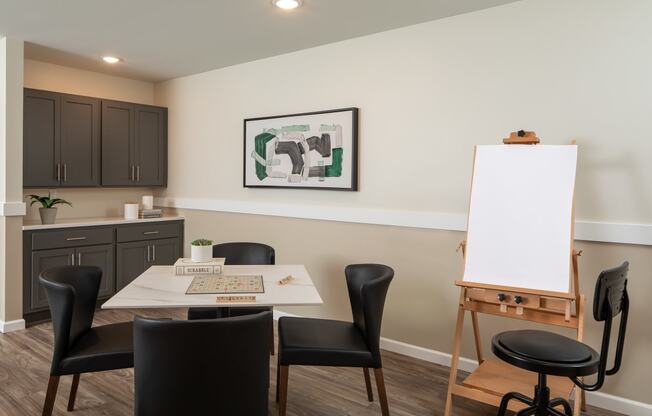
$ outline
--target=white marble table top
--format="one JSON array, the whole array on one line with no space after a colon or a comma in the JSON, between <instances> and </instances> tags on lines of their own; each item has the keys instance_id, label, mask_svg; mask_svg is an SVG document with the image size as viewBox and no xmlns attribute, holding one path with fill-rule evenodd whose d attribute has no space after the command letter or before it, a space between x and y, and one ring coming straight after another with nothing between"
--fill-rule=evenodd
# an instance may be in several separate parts
<instances>
[{"instance_id":1,"label":"white marble table top","mask_svg":"<svg viewBox=\"0 0 652 416\"><path fill-rule=\"evenodd\" d=\"M230 306L244 306L319 305L323 302L306 269L303 265L272 265L238 266L233 265L224 267L224 275L263 275L265 293L254 294L256 298L255 302L227 303L217 302L217 294L185 294L194 276L175 276L173 266L153 266L121 290L102 305L102 309L174 308ZM276 283L290 274L293 278L290 283L283 285Z\"/></svg>"}]
</instances>

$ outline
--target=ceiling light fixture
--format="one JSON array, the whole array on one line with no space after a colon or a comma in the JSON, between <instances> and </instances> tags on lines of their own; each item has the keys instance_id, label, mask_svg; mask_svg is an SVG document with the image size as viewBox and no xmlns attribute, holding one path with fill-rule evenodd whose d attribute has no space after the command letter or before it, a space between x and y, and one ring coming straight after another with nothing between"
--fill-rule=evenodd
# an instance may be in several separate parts
<instances>
[{"instance_id":1,"label":"ceiling light fixture","mask_svg":"<svg viewBox=\"0 0 652 416\"><path fill-rule=\"evenodd\" d=\"M295 9L301 6L302 4L302 0L272 0L272 4L279 8L286 10L290 10Z\"/></svg>"},{"instance_id":2,"label":"ceiling light fixture","mask_svg":"<svg viewBox=\"0 0 652 416\"><path fill-rule=\"evenodd\" d=\"M105 62L111 64L115 64L121 61L121 59L116 57L110 56L103 56L102 59Z\"/></svg>"}]
</instances>

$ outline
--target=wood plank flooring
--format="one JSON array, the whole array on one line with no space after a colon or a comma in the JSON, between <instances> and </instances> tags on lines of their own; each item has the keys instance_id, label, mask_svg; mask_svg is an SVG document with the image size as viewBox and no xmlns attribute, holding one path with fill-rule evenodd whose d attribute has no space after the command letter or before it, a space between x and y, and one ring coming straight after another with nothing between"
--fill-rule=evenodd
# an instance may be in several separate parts
<instances>
[{"instance_id":1,"label":"wood plank flooring","mask_svg":"<svg viewBox=\"0 0 652 416\"><path fill-rule=\"evenodd\" d=\"M44 323L25 330L7 334L0 334L0 416L39 415L42 409L49 372L52 349L52 329L50 323ZM314 367L290 367L287 415L335 416L340 415L360 416L381 415L378 401L368 403L362 369L349 369ZM447 386L448 368L385 351L383 355L385 379L391 414L397 416L442 415ZM66 408L72 380L72 376L61 377L54 415L133 415L133 370L120 370L106 372L82 375L77 395L76 408L73 413L67 412ZM185 311L163 311L144 310L140 311L97 311L94 324L98 325L131 320L135 313L145 316L184 318ZM454 416L495 416L496 408L461 399L455 401ZM271 382L269 415L277 415L275 399L275 357L271 357L272 367L270 372ZM615 416L615 413L589 407L587 416ZM374 385L374 398L378 397Z\"/></svg>"}]
</instances>

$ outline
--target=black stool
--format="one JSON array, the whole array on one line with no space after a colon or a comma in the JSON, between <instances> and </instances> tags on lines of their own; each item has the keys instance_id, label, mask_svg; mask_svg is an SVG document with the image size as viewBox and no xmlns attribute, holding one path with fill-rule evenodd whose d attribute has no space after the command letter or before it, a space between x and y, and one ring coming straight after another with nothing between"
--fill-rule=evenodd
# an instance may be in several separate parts
<instances>
[{"instance_id":1,"label":"black stool","mask_svg":"<svg viewBox=\"0 0 652 416\"><path fill-rule=\"evenodd\" d=\"M495 355L504 361L520 368L538 373L538 382L532 399L516 392L510 392L502 398L498 416L504 416L509 402L514 399L529 406L516 414L520 416L533 415L539 416L548 415L574 415L569 402L562 398L550 399L550 390L547 384L547 375L568 377L582 390L595 391L602 387L606 375L613 375L619 370L622 358L629 305L629 300L626 287L629 263L625 262L619 267L603 271L598 278L595 290L593 314L596 321L605 322L600 355L587 345L573 339L545 331L531 330L510 331L497 334L492 341L492 349ZM614 366L611 370L606 369L613 317L619 315L622 311ZM584 384L579 378L597 373L597 381L591 385ZM564 413L554 408L563 405Z\"/></svg>"}]
</instances>

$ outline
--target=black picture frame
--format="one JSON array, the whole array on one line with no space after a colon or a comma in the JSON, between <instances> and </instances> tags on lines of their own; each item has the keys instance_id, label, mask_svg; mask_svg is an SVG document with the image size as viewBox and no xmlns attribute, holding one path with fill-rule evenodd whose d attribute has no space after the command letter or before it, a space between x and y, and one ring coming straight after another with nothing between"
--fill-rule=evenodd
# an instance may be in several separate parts
<instances>
[{"instance_id":1,"label":"black picture frame","mask_svg":"<svg viewBox=\"0 0 652 416\"><path fill-rule=\"evenodd\" d=\"M248 188L264 188L321 190L334 191L349 191L353 192L358 191L358 152L359 148L358 139L358 130L359 108L354 107L345 108L290 114L250 118L244 119L243 124L243 187ZM308 116L335 113L341 112L351 112L351 118L352 122L351 131L352 138L351 145L351 150L352 154L350 167L351 173L351 182L349 187L307 186L277 185L255 185L247 184L247 158L251 156L247 154L247 123L254 121L278 119L282 118Z\"/></svg>"}]
</instances>

